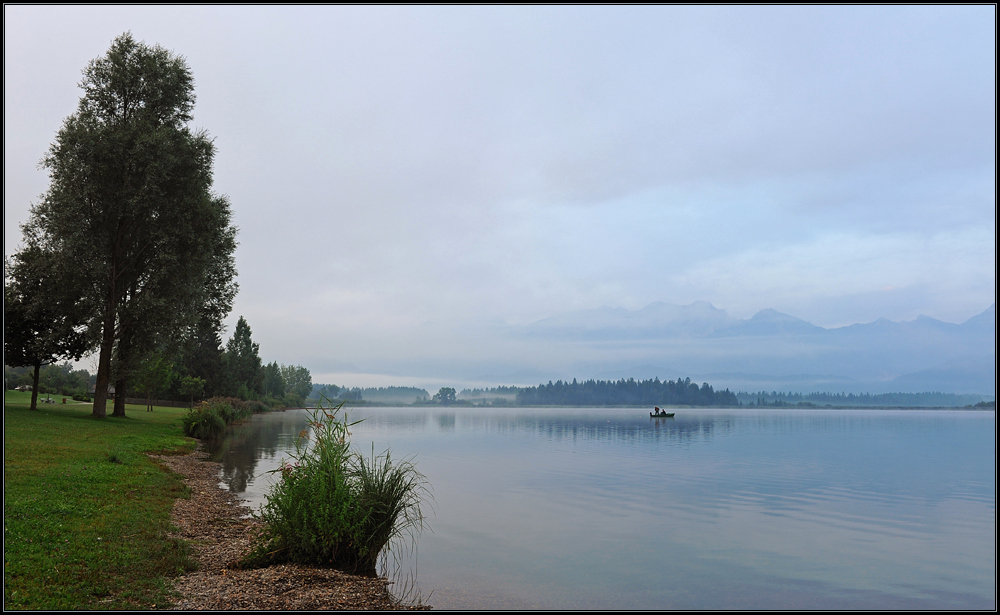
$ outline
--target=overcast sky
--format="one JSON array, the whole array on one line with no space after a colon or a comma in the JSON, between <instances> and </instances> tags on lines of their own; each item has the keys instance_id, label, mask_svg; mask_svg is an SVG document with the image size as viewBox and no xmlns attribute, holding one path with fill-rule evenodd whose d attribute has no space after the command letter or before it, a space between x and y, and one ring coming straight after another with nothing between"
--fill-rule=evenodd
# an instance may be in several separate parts
<instances>
[{"instance_id":1,"label":"overcast sky","mask_svg":"<svg viewBox=\"0 0 1000 615\"><path fill-rule=\"evenodd\" d=\"M208 130L217 145L215 190L230 197L239 234L239 293L229 324L246 315L265 360L307 365L317 382L344 381L344 371L377 372L392 363L487 357L494 351L476 331L602 306L638 309L654 301L684 304L704 300L742 319L768 307L829 327L884 318L907 321L921 314L959 323L992 305L996 291L996 11L994 6L928 7L136 7L4 6L4 251L9 256L20 246L20 225L48 182L38 165L65 118L76 110L82 69L124 32L185 56L194 74L197 98L194 126ZM370 379L359 384L415 384L400 367L389 380Z\"/></svg>"}]
</instances>

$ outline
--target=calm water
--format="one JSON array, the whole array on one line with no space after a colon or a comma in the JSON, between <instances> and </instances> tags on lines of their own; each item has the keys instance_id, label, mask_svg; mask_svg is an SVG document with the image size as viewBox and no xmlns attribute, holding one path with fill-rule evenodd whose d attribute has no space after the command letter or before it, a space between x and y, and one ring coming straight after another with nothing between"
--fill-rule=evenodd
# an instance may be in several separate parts
<instances>
[{"instance_id":1,"label":"calm water","mask_svg":"<svg viewBox=\"0 0 1000 615\"><path fill-rule=\"evenodd\" d=\"M363 451L391 449L395 458L411 455L432 486L434 499L430 528L419 537L417 556L403 559L404 576L415 575L419 592L436 608L767 609L996 609L995 412L962 411L678 410L674 419L650 419L644 409L472 409L358 408L349 411L350 419L366 418L352 429L354 443ZM224 463L223 482L257 506L263 501L275 469L307 421L303 410L255 416L251 423L234 428L216 455Z\"/></svg>"}]
</instances>

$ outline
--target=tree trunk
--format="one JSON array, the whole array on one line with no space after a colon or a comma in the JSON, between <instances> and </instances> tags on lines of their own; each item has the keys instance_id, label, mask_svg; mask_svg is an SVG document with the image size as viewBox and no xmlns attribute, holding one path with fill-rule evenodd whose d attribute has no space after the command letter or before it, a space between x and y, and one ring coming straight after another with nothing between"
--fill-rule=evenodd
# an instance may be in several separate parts
<instances>
[{"instance_id":1,"label":"tree trunk","mask_svg":"<svg viewBox=\"0 0 1000 615\"><path fill-rule=\"evenodd\" d=\"M125 402L127 382L125 378L122 377L115 381L115 393L112 416L117 417L125 417Z\"/></svg>"},{"instance_id":2,"label":"tree trunk","mask_svg":"<svg viewBox=\"0 0 1000 615\"><path fill-rule=\"evenodd\" d=\"M115 382L115 394L112 417L125 417L125 399L127 395L128 379L131 373L131 328L125 323L121 323L118 332L118 342L116 367L117 375Z\"/></svg>"},{"instance_id":3,"label":"tree trunk","mask_svg":"<svg viewBox=\"0 0 1000 615\"><path fill-rule=\"evenodd\" d=\"M115 327L115 310L113 306L114 301L109 301L104 321L103 330L95 388L93 411L92 416L105 419L108 389L110 382L111 357L113 352Z\"/></svg>"},{"instance_id":4,"label":"tree trunk","mask_svg":"<svg viewBox=\"0 0 1000 615\"><path fill-rule=\"evenodd\" d=\"M41 364L37 363L34 365L33 380L31 401L29 409L32 410L37 410L37 399L40 371Z\"/></svg>"}]
</instances>

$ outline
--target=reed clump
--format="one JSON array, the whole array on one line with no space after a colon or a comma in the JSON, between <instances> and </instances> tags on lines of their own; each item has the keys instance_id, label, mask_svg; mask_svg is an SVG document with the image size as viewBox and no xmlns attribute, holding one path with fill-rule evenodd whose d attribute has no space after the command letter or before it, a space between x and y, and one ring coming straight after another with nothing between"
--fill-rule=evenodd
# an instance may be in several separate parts
<instances>
[{"instance_id":1,"label":"reed clump","mask_svg":"<svg viewBox=\"0 0 1000 615\"><path fill-rule=\"evenodd\" d=\"M407 536L414 540L425 525L420 502L428 493L426 479L409 460L393 461L389 451L369 458L351 449L349 427L357 423L348 423L346 416L339 418L342 404L331 408L320 407L314 411L308 429L300 433L293 459L275 471L279 478L257 517L265 526L255 545L240 565L246 568L289 562L326 566L360 574L374 574L381 553L396 554Z\"/></svg>"},{"instance_id":2,"label":"reed clump","mask_svg":"<svg viewBox=\"0 0 1000 615\"><path fill-rule=\"evenodd\" d=\"M207 439L217 437L224 433L227 425L240 422L249 419L253 414L267 412L272 408L259 401L250 401L229 397L221 397L217 396L201 402L182 417L182 425L185 435L199 439Z\"/></svg>"}]
</instances>

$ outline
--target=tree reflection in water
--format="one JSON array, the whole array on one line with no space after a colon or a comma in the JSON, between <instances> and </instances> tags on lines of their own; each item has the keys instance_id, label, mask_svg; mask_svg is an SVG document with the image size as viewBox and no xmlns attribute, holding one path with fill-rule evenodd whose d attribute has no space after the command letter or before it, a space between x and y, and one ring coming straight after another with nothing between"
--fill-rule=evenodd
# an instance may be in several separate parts
<instances>
[{"instance_id":1,"label":"tree reflection in water","mask_svg":"<svg viewBox=\"0 0 1000 615\"><path fill-rule=\"evenodd\" d=\"M301 431L308 428L308 417L304 412L294 410L256 415L244 423L231 426L222 437L206 443L206 448L211 456L211 460L221 462L222 466L221 481L226 484L231 492L242 493L246 491L248 485L255 477L255 473L260 459L274 459L281 451L293 446Z\"/></svg>"}]
</instances>

